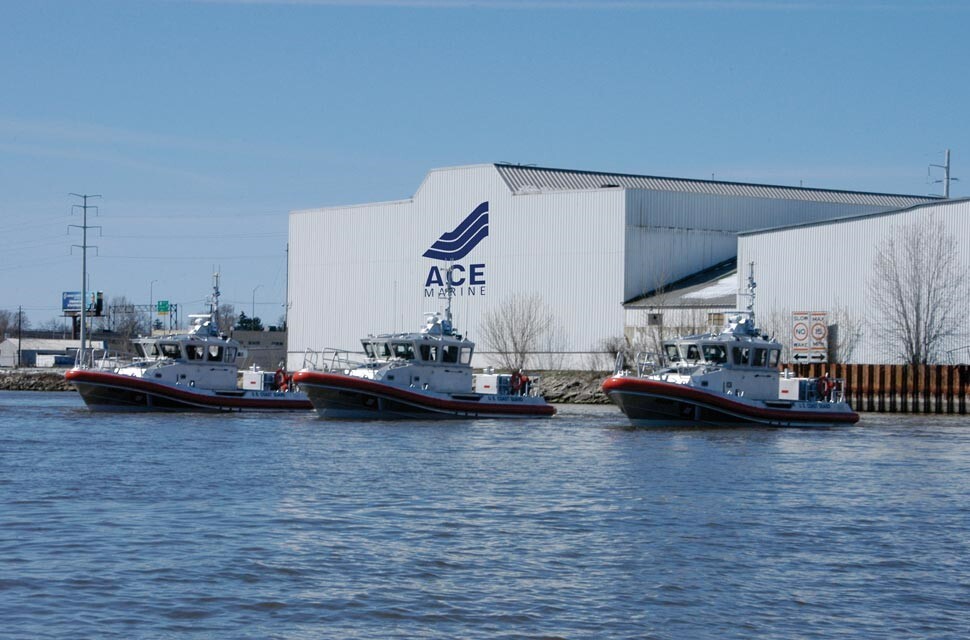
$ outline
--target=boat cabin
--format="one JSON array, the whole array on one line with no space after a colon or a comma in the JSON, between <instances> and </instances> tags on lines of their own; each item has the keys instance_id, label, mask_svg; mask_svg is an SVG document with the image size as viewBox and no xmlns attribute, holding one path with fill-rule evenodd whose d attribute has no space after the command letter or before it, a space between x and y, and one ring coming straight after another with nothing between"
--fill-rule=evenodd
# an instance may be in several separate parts
<instances>
[{"instance_id":1,"label":"boat cabin","mask_svg":"<svg viewBox=\"0 0 970 640\"><path fill-rule=\"evenodd\" d=\"M379 361L387 361L395 359L425 363L457 364L470 365L471 363L474 345L466 341L456 342L433 339L424 336L416 337L410 334L403 334L399 336L380 336L361 340L364 351L369 359Z\"/></svg>"},{"instance_id":2,"label":"boat cabin","mask_svg":"<svg viewBox=\"0 0 970 640\"><path fill-rule=\"evenodd\" d=\"M148 360L171 360L189 362L210 362L226 364L234 364L239 353L238 347L222 342L199 340L181 340L172 338L148 339L144 338L133 341L138 358Z\"/></svg>"},{"instance_id":3,"label":"boat cabin","mask_svg":"<svg viewBox=\"0 0 970 640\"><path fill-rule=\"evenodd\" d=\"M685 339L663 343L664 354L671 365L686 364L709 364L739 367L768 368L777 369L781 355L781 345L776 343L764 343L762 347L738 342L732 342Z\"/></svg>"}]
</instances>

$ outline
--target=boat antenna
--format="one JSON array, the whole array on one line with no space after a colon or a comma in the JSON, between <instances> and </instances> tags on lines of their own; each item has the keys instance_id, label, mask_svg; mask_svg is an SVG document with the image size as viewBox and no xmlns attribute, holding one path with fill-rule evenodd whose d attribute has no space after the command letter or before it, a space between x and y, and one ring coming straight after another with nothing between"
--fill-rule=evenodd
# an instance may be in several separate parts
<instances>
[{"instance_id":1,"label":"boat antenna","mask_svg":"<svg viewBox=\"0 0 970 640\"><path fill-rule=\"evenodd\" d=\"M747 309L753 322L755 315L754 311L755 289L757 285L754 276L754 267L755 263L753 261L749 263L748 290L748 302Z\"/></svg>"},{"instance_id":2,"label":"boat antenna","mask_svg":"<svg viewBox=\"0 0 970 640\"><path fill-rule=\"evenodd\" d=\"M452 276L453 265L449 262L446 269L446 287L445 292L446 302L444 322L442 328L445 335L451 334L453 330L453 318L451 306L454 293L454 288Z\"/></svg>"},{"instance_id":3,"label":"boat antenna","mask_svg":"<svg viewBox=\"0 0 970 640\"><path fill-rule=\"evenodd\" d=\"M210 315L215 326L214 329L218 334L219 322L219 295L220 297L219 283L220 273L216 270L213 275L213 292L210 297Z\"/></svg>"}]
</instances>

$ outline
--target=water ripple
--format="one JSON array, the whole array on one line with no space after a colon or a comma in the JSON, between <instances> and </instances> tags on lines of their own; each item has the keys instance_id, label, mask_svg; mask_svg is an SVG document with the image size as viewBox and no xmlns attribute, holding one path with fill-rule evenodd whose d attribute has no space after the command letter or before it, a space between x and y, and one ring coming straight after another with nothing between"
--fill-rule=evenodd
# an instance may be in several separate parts
<instances>
[{"instance_id":1,"label":"water ripple","mask_svg":"<svg viewBox=\"0 0 970 640\"><path fill-rule=\"evenodd\" d=\"M327 422L308 415L113 416L80 411L74 394L35 394L0 392L0 614L5 636L16 638L100 637L405 638L780 638L963 637L970 626L970 535L970 422L948 418L868 417L859 428L820 431L759 429L650 431L631 429L612 407L565 407L558 418L534 424L491 421L426 424Z\"/></svg>"}]
</instances>

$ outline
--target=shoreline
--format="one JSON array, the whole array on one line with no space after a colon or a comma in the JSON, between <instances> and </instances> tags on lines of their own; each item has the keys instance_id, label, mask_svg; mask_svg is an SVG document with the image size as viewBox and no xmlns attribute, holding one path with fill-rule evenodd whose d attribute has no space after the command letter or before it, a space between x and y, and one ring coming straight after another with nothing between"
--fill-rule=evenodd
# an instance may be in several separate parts
<instances>
[{"instance_id":1,"label":"shoreline","mask_svg":"<svg viewBox=\"0 0 970 640\"><path fill-rule=\"evenodd\" d=\"M609 374L605 372L571 371L539 372L541 392L548 402L555 404L610 404L609 400L599 387ZM47 392L76 390L64 379L64 370L35 369L20 369L0 370L0 391L28 391Z\"/></svg>"}]
</instances>

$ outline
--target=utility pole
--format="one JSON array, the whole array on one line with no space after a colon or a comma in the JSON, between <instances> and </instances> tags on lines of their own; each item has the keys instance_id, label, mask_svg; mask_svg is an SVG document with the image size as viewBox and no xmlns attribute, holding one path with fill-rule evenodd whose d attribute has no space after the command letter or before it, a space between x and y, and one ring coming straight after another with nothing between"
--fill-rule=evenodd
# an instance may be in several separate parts
<instances>
[{"instance_id":1,"label":"utility pole","mask_svg":"<svg viewBox=\"0 0 970 640\"><path fill-rule=\"evenodd\" d=\"M943 187L944 191L943 195L944 199L949 199L950 195L950 185L951 181L958 181L958 178L951 178L950 171L950 149L945 149L944 165L932 164L929 165L930 168L940 168L944 170L944 176L942 180L935 180L934 183L943 183Z\"/></svg>"},{"instance_id":2,"label":"utility pole","mask_svg":"<svg viewBox=\"0 0 970 640\"><path fill-rule=\"evenodd\" d=\"M82 199L83 204L72 204L72 214L78 210L82 211L82 224L68 226L82 229L82 245L71 245L82 249L82 283L80 325L80 348L79 353L81 357L80 365L84 365L84 356L86 345L86 318L87 296L87 279L86 258L88 246L87 241L87 232L89 228L101 230L101 226L88 226L87 221L87 213L89 208L98 213L98 207L88 204L88 198L100 198L100 195L93 195L70 193L71 196Z\"/></svg>"},{"instance_id":3,"label":"utility pole","mask_svg":"<svg viewBox=\"0 0 970 640\"><path fill-rule=\"evenodd\" d=\"M20 368L22 364L22 323L23 315L22 306L18 306L18 345L17 368Z\"/></svg>"}]
</instances>

